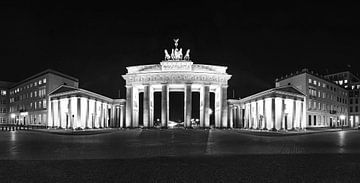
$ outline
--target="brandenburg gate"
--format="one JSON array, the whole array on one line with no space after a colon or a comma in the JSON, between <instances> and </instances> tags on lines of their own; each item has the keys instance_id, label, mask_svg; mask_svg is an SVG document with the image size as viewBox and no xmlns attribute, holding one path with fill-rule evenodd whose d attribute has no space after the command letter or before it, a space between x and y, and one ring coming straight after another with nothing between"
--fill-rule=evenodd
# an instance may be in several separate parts
<instances>
[{"instance_id":1,"label":"brandenburg gate","mask_svg":"<svg viewBox=\"0 0 360 183\"><path fill-rule=\"evenodd\" d=\"M210 92L215 93L215 128L225 128L232 127L232 122L228 122L228 112L227 93L228 81L232 76L226 73L227 67L223 66L208 65L202 64L194 64L190 59L190 50L188 49L183 57L182 48L178 48L178 43L179 39L174 39L175 45L170 55L165 48L165 59L159 64L132 66L127 67L127 72L123 77L126 81L126 116L125 127L139 127L139 98L139 94L143 92L143 127L154 127L154 92L161 92L161 127L167 128L169 119L169 92L184 92L184 128L191 128L192 106L192 92L200 92L200 127L206 128L210 127Z\"/></svg>"}]
</instances>

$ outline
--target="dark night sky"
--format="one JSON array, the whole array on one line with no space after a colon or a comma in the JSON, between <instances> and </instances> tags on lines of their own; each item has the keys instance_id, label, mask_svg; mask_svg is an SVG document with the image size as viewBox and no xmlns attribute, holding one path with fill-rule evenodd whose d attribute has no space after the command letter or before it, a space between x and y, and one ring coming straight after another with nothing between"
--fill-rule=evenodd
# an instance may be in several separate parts
<instances>
[{"instance_id":1,"label":"dark night sky","mask_svg":"<svg viewBox=\"0 0 360 183\"><path fill-rule=\"evenodd\" d=\"M234 75L230 81L229 96L234 88L238 97L244 97L259 91L273 87L275 78L306 67L320 73L350 70L359 71L360 46L358 6L340 1L333 3L328 2L316 3L304 3L300 2L282 3L255 1L232 3L221 3L176 1L176 4L165 1L146 3L135 1L129 3L107 4L100 1L83 3L65 2L43 4L17 3L12 2L1 2L0 11L0 57L1 63L0 80L9 81L18 81L49 68L80 78L80 87L112 97L116 97L120 88L123 98L125 92L124 81L121 76L126 72L126 66L159 63L163 58L163 49L170 49L174 46L172 39L176 37L180 38L179 46L185 49L190 48L192 61L198 63L229 66L228 73Z\"/></svg>"}]
</instances>

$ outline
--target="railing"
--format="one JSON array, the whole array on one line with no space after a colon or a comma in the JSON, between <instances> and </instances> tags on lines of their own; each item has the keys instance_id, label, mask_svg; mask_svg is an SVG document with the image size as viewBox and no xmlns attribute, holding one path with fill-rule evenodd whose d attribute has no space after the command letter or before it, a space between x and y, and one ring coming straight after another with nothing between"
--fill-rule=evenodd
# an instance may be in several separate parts
<instances>
[{"instance_id":1,"label":"railing","mask_svg":"<svg viewBox=\"0 0 360 183\"><path fill-rule=\"evenodd\" d=\"M22 130L39 129L46 129L47 127L48 126L40 125L28 125L12 124L0 124L0 127L1 131L9 131Z\"/></svg>"}]
</instances>

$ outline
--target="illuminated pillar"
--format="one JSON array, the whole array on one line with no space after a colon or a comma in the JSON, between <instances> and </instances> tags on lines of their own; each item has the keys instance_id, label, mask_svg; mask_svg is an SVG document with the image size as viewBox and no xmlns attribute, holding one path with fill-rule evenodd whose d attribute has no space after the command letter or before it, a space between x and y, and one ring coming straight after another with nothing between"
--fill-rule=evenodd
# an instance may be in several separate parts
<instances>
[{"instance_id":1,"label":"illuminated pillar","mask_svg":"<svg viewBox=\"0 0 360 183\"><path fill-rule=\"evenodd\" d=\"M200 127L209 127L209 116L210 98L209 89L209 85L203 85L200 92ZM226 108L228 107L226 104Z\"/></svg>"},{"instance_id":2,"label":"illuminated pillar","mask_svg":"<svg viewBox=\"0 0 360 183\"><path fill-rule=\"evenodd\" d=\"M295 130L295 126L296 114L296 99L293 100L293 105L292 120L292 130Z\"/></svg>"},{"instance_id":3,"label":"illuminated pillar","mask_svg":"<svg viewBox=\"0 0 360 183\"><path fill-rule=\"evenodd\" d=\"M69 126L66 128L73 128L72 122L72 118L71 103L71 98L68 98L68 121L69 125L68 123Z\"/></svg>"},{"instance_id":4,"label":"illuminated pillar","mask_svg":"<svg viewBox=\"0 0 360 183\"><path fill-rule=\"evenodd\" d=\"M300 106L300 119L299 123L300 125L300 129L303 129L304 128L303 124L303 120L307 118L304 118L304 114L305 116L304 111L305 111L304 108L304 101L301 101Z\"/></svg>"},{"instance_id":5,"label":"illuminated pillar","mask_svg":"<svg viewBox=\"0 0 360 183\"><path fill-rule=\"evenodd\" d=\"M223 85L221 88L221 110L222 126L223 128L227 128L228 126L227 121L228 123L228 116L227 99L227 87L228 87L227 85Z\"/></svg>"},{"instance_id":6,"label":"illuminated pillar","mask_svg":"<svg viewBox=\"0 0 360 183\"><path fill-rule=\"evenodd\" d=\"M187 84L185 85L184 102L184 124L186 128L191 127L191 119L192 101L192 97L191 84Z\"/></svg>"},{"instance_id":7,"label":"illuminated pillar","mask_svg":"<svg viewBox=\"0 0 360 183\"><path fill-rule=\"evenodd\" d=\"M280 130L284 130L285 129L284 126L284 122L285 108L285 99L283 98L281 98L281 109L280 124Z\"/></svg>"},{"instance_id":8,"label":"illuminated pillar","mask_svg":"<svg viewBox=\"0 0 360 183\"><path fill-rule=\"evenodd\" d=\"M133 97L132 102L133 102L132 106L133 112L132 123L132 127L139 127L139 93L138 88L134 87L133 88Z\"/></svg>"},{"instance_id":9,"label":"illuminated pillar","mask_svg":"<svg viewBox=\"0 0 360 183\"><path fill-rule=\"evenodd\" d=\"M233 112L234 108L234 105L230 104L229 106L228 104L229 116L229 125L231 129L233 126L234 118L233 114L234 116L234 110Z\"/></svg>"},{"instance_id":10,"label":"illuminated pillar","mask_svg":"<svg viewBox=\"0 0 360 183\"><path fill-rule=\"evenodd\" d=\"M215 126L216 128L220 128L222 126L221 123L221 88L220 86L215 89Z\"/></svg>"},{"instance_id":11,"label":"illuminated pillar","mask_svg":"<svg viewBox=\"0 0 360 183\"><path fill-rule=\"evenodd\" d=\"M60 101L62 100L58 99L58 114L59 126L57 127L61 128L61 122L62 124L61 117L61 102Z\"/></svg>"},{"instance_id":12,"label":"illuminated pillar","mask_svg":"<svg viewBox=\"0 0 360 183\"><path fill-rule=\"evenodd\" d=\"M85 120L86 118L85 123L85 128L89 128L88 122L89 120L89 111L90 109L89 104L90 106L89 98L86 99L86 105L87 103L86 107L87 105L86 109L86 113Z\"/></svg>"},{"instance_id":13,"label":"illuminated pillar","mask_svg":"<svg viewBox=\"0 0 360 183\"><path fill-rule=\"evenodd\" d=\"M167 84L163 84L162 86L161 97L162 98L161 101L161 127L163 128L167 128L168 123L169 111L168 107L169 105L169 95L168 86Z\"/></svg>"},{"instance_id":14,"label":"illuminated pillar","mask_svg":"<svg viewBox=\"0 0 360 183\"><path fill-rule=\"evenodd\" d=\"M75 98L77 99L77 121L76 122L78 127L82 126L81 125L81 98L79 97Z\"/></svg>"},{"instance_id":15,"label":"illuminated pillar","mask_svg":"<svg viewBox=\"0 0 360 183\"><path fill-rule=\"evenodd\" d=\"M149 103L150 109L149 108L150 112L149 110L150 116L149 127L154 127L154 93L153 89L154 91L153 87L150 86L149 91L150 95L149 93Z\"/></svg>"},{"instance_id":16,"label":"illuminated pillar","mask_svg":"<svg viewBox=\"0 0 360 183\"><path fill-rule=\"evenodd\" d=\"M144 89L143 102L143 126L146 127L150 127L149 122L150 124L150 86L148 85L144 85Z\"/></svg>"},{"instance_id":17,"label":"illuminated pillar","mask_svg":"<svg viewBox=\"0 0 360 183\"><path fill-rule=\"evenodd\" d=\"M51 107L50 105L51 109L52 125L52 128L54 128L55 124L54 107L55 104L54 100L51 100Z\"/></svg>"},{"instance_id":18,"label":"illuminated pillar","mask_svg":"<svg viewBox=\"0 0 360 183\"><path fill-rule=\"evenodd\" d=\"M125 127L131 127L132 121L133 105L132 107L133 101L133 87L129 85L126 85L126 90L127 88L126 93L126 122Z\"/></svg>"},{"instance_id":19,"label":"illuminated pillar","mask_svg":"<svg viewBox=\"0 0 360 183\"><path fill-rule=\"evenodd\" d=\"M95 98L94 105L94 114L93 118L92 123L93 128L97 128L96 121L97 123L97 117L98 113L97 115L98 107L98 102Z\"/></svg>"},{"instance_id":20,"label":"illuminated pillar","mask_svg":"<svg viewBox=\"0 0 360 183\"><path fill-rule=\"evenodd\" d=\"M260 129L259 124L259 111L258 107L259 109L258 101L255 101L255 108L256 106L255 113L255 122L256 126L255 129Z\"/></svg>"},{"instance_id":21,"label":"illuminated pillar","mask_svg":"<svg viewBox=\"0 0 360 183\"><path fill-rule=\"evenodd\" d=\"M125 117L124 113L125 115L124 105L120 105L120 111L119 109L120 114L119 117L120 115L119 119L119 123L121 124L119 124L120 128L123 128L124 124L124 115Z\"/></svg>"},{"instance_id":22,"label":"illuminated pillar","mask_svg":"<svg viewBox=\"0 0 360 183\"><path fill-rule=\"evenodd\" d=\"M253 129L253 118L254 120L253 115L253 102L250 101L249 104L250 102L249 107L249 128L252 129Z\"/></svg>"},{"instance_id":23,"label":"illuminated pillar","mask_svg":"<svg viewBox=\"0 0 360 183\"><path fill-rule=\"evenodd\" d=\"M264 97L263 102L263 127L261 127L265 130L267 130L267 124L266 109L266 101Z\"/></svg>"},{"instance_id":24,"label":"illuminated pillar","mask_svg":"<svg viewBox=\"0 0 360 183\"><path fill-rule=\"evenodd\" d=\"M273 126L272 130L275 131L276 131L276 114L275 116L276 112L275 114L276 109L275 104L275 97L272 97L271 101L271 105L272 119Z\"/></svg>"}]
</instances>

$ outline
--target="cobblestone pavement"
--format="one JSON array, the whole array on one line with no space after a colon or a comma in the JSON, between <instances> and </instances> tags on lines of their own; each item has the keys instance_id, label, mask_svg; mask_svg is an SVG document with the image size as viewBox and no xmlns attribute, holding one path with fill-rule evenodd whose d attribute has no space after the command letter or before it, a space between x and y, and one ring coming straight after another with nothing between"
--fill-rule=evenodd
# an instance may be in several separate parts
<instances>
[{"instance_id":1,"label":"cobblestone pavement","mask_svg":"<svg viewBox=\"0 0 360 183\"><path fill-rule=\"evenodd\" d=\"M208 130L196 129L187 130L181 129L169 129L165 130L155 129L129 129L125 130L114 130L110 133L97 134L91 135L60 135L48 133L29 131L0 131L0 159L4 160L9 159L35 159L46 159L50 160L63 159L105 159L134 158L172 156L180 157L185 156L214 155L234 155L257 154L305 154L328 153L332 154L337 153L360 153L360 131L352 130L316 133L312 134L291 136L259 136L243 133L238 130L228 130L212 129Z\"/></svg>"}]
</instances>

